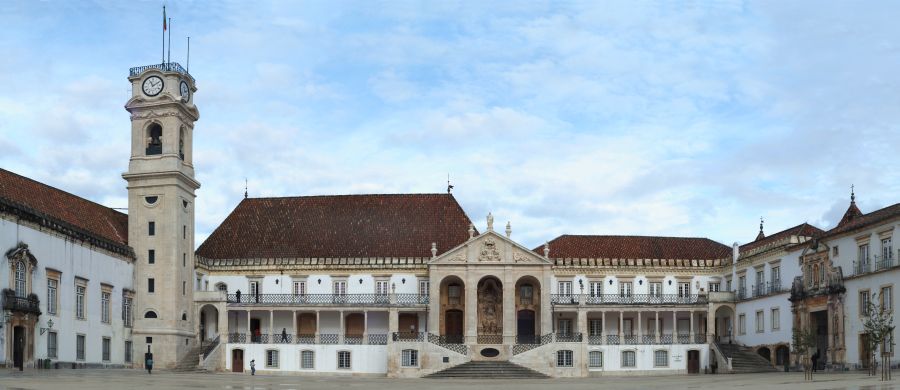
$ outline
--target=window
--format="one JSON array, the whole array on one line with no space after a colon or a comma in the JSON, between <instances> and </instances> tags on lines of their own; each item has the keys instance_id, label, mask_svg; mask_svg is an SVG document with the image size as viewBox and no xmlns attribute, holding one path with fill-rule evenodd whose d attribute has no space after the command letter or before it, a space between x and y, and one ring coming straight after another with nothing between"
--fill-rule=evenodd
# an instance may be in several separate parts
<instances>
[{"instance_id":1,"label":"window","mask_svg":"<svg viewBox=\"0 0 900 390\"><path fill-rule=\"evenodd\" d=\"M300 369L314 369L315 365L315 356L314 351L308 350L302 350L301 353L301 364Z\"/></svg>"},{"instance_id":2,"label":"window","mask_svg":"<svg viewBox=\"0 0 900 390\"><path fill-rule=\"evenodd\" d=\"M743 335L746 333L746 318L745 314L740 314L738 320L738 334Z\"/></svg>"},{"instance_id":3,"label":"window","mask_svg":"<svg viewBox=\"0 0 900 390\"><path fill-rule=\"evenodd\" d=\"M109 361L110 359L110 338L108 338L104 337L103 339L102 337L102 360L105 361Z\"/></svg>"},{"instance_id":4,"label":"window","mask_svg":"<svg viewBox=\"0 0 900 390\"><path fill-rule=\"evenodd\" d=\"M839 254L839 250L837 245L832 248L832 257L837 257Z\"/></svg>"},{"instance_id":5,"label":"window","mask_svg":"<svg viewBox=\"0 0 900 390\"><path fill-rule=\"evenodd\" d=\"M668 350L658 350L654 352L654 367L668 367Z\"/></svg>"},{"instance_id":6,"label":"window","mask_svg":"<svg viewBox=\"0 0 900 390\"><path fill-rule=\"evenodd\" d=\"M125 363L131 363L132 361L132 341L125 341L124 355L124 359Z\"/></svg>"},{"instance_id":7,"label":"window","mask_svg":"<svg viewBox=\"0 0 900 390\"><path fill-rule=\"evenodd\" d=\"M297 281L293 282L293 288L292 290L294 295L306 295L306 282L302 281Z\"/></svg>"},{"instance_id":8,"label":"window","mask_svg":"<svg viewBox=\"0 0 900 390\"><path fill-rule=\"evenodd\" d=\"M148 128L148 143L145 152L146 155L157 155L161 154L162 150L162 144L161 140L162 134L162 127L156 123L152 123Z\"/></svg>"},{"instance_id":9,"label":"window","mask_svg":"<svg viewBox=\"0 0 900 390\"><path fill-rule=\"evenodd\" d=\"M249 282L249 292L251 296L255 296L261 293L262 293L260 286L260 282L255 280Z\"/></svg>"},{"instance_id":10,"label":"window","mask_svg":"<svg viewBox=\"0 0 900 390\"><path fill-rule=\"evenodd\" d=\"M182 286L182 295L185 296L186 294L186 281L183 281Z\"/></svg>"},{"instance_id":11,"label":"window","mask_svg":"<svg viewBox=\"0 0 900 390\"><path fill-rule=\"evenodd\" d=\"M888 312L893 312L892 297L892 286L886 286L881 288L879 297L880 299L880 304L881 310Z\"/></svg>"},{"instance_id":12,"label":"window","mask_svg":"<svg viewBox=\"0 0 900 390\"><path fill-rule=\"evenodd\" d=\"M662 290L662 283L658 282L653 282L649 284L649 294L652 296L657 297L661 296Z\"/></svg>"},{"instance_id":13,"label":"window","mask_svg":"<svg viewBox=\"0 0 900 390\"><path fill-rule=\"evenodd\" d=\"M760 310L756 312L756 333L760 333L764 332L764 311Z\"/></svg>"},{"instance_id":14,"label":"window","mask_svg":"<svg viewBox=\"0 0 900 390\"><path fill-rule=\"evenodd\" d=\"M622 320L622 327L623 327L622 331L623 335L628 336L633 336L634 334L634 330L633 319L631 318L626 318Z\"/></svg>"},{"instance_id":15,"label":"window","mask_svg":"<svg viewBox=\"0 0 900 390\"><path fill-rule=\"evenodd\" d=\"M678 293L679 297L686 297L690 296L691 291L690 288L690 283L688 282L682 282L684 283L679 283L678 289Z\"/></svg>"},{"instance_id":16,"label":"window","mask_svg":"<svg viewBox=\"0 0 900 390\"><path fill-rule=\"evenodd\" d=\"M183 267L186 267L186 253L183 253Z\"/></svg>"},{"instance_id":17,"label":"window","mask_svg":"<svg viewBox=\"0 0 900 390\"><path fill-rule=\"evenodd\" d=\"M868 263L869 251L869 247L868 243L863 245L858 246L858 261L861 263Z\"/></svg>"},{"instance_id":18,"label":"window","mask_svg":"<svg viewBox=\"0 0 900 390\"><path fill-rule=\"evenodd\" d=\"M401 357L401 367L418 367L419 363L418 362L418 351L411 349L402 350Z\"/></svg>"},{"instance_id":19,"label":"window","mask_svg":"<svg viewBox=\"0 0 900 390\"><path fill-rule=\"evenodd\" d=\"M780 328L780 309L778 308L774 308L772 309L771 310L771 315L772 329L775 330L779 330Z\"/></svg>"},{"instance_id":20,"label":"window","mask_svg":"<svg viewBox=\"0 0 900 390\"><path fill-rule=\"evenodd\" d=\"M761 295L765 294L764 287L765 284L764 271L763 269L758 269L756 272L756 280L755 280L757 288L757 295Z\"/></svg>"},{"instance_id":21,"label":"window","mask_svg":"<svg viewBox=\"0 0 900 390\"><path fill-rule=\"evenodd\" d=\"M867 290L859 291L859 312L861 316L868 316L868 312L870 299L870 292Z\"/></svg>"},{"instance_id":22,"label":"window","mask_svg":"<svg viewBox=\"0 0 900 390\"><path fill-rule=\"evenodd\" d=\"M279 350L266 350L266 363L265 363L267 368L279 368Z\"/></svg>"},{"instance_id":23,"label":"window","mask_svg":"<svg viewBox=\"0 0 900 390\"><path fill-rule=\"evenodd\" d=\"M632 290L633 284L632 282L620 282L620 296L623 297L631 297L633 289Z\"/></svg>"},{"instance_id":24,"label":"window","mask_svg":"<svg viewBox=\"0 0 900 390\"><path fill-rule=\"evenodd\" d=\"M601 336L602 334L602 320L600 319L590 319L589 322L589 336Z\"/></svg>"},{"instance_id":25,"label":"window","mask_svg":"<svg viewBox=\"0 0 900 390\"><path fill-rule=\"evenodd\" d=\"M733 291L732 288L732 283L731 279L727 279L726 282L726 291L731 292L729 291Z\"/></svg>"},{"instance_id":26,"label":"window","mask_svg":"<svg viewBox=\"0 0 900 390\"><path fill-rule=\"evenodd\" d=\"M573 351L569 350L558 350L557 353L557 367L574 367L573 360Z\"/></svg>"},{"instance_id":27,"label":"window","mask_svg":"<svg viewBox=\"0 0 900 390\"><path fill-rule=\"evenodd\" d=\"M338 369L351 369L351 353L348 351L338 351L337 354L338 365L337 366Z\"/></svg>"},{"instance_id":28,"label":"window","mask_svg":"<svg viewBox=\"0 0 900 390\"><path fill-rule=\"evenodd\" d=\"M533 286L529 284L524 284L519 287L519 297L521 305L529 305L533 304Z\"/></svg>"},{"instance_id":29,"label":"window","mask_svg":"<svg viewBox=\"0 0 900 390\"><path fill-rule=\"evenodd\" d=\"M155 291L155 279L153 278L148 278L148 293L154 293Z\"/></svg>"},{"instance_id":30,"label":"window","mask_svg":"<svg viewBox=\"0 0 900 390\"><path fill-rule=\"evenodd\" d=\"M85 336L80 334L76 336L76 360L84 360L85 358Z\"/></svg>"},{"instance_id":31,"label":"window","mask_svg":"<svg viewBox=\"0 0 900 390\"><path fill-rule=\"evenodd\" d=\"M817 266L818 269L817 274L817 284L822 285L826 284L825 283L825 279L824 275L825 269L825 264L821 264L821 266Z\"/></svg>"},{"instance_id":32,"label":"window","mask_svg":"<svg viewBox=\"0 0 900 390\"><path fill-rule=\"evenodd\" d=\"M418 292L420 296L428 296L429 294L430 284L429 280L419 280Z\"/></svg>"},{"instance_id":33,"label":"window","mask_svg":"<svg viewBox=\"0 0 900 390\"><path fill-rule=\"evenodd\" d=\"M183 127L182 127L179 132L179 158L184 161L184 152L185 136L185 132Z\"/></svg>"},{"instance_id":34,"label":"window","mask_svg":"<svg viewBox=\"0 0 900 390\"><path fill-rule=\"evenodd\" d=\"M49 331L47 338L47 358L57 358L57 332Z\"/></svg>"},{"instance_id":35,"label":"window","mask_svg":"<svg viewBox=\"0 0 900 390\"><path fill-rule=\"evenodd\" d=\"M20 260L21 261L17 261L15 269L15 295L18 297L23 297L23 298L27 296L26 271L26 266L25 262Z\"/></svg>"},{"instance_id":36,"label":"window","mask_svg":"<svg viewBox=\"0 0 900 390\"><path fill-rule=\"evenodd\" d=\"M86 287L82 285L76 285L76 318L81 320L85 319L85 297Z\"/></svg>"},{"instance_id":37,"label":"window","mask_svg":"<svg viewBox=\"0 0 900 390\"><path fill-rule=\"evenodd\" d=\"M457 284L449 284L448 287L448 304L460 304L461 294L461 286Z\"/></svg>"},{"instance_id":38,"label":"window","mask_svg":"<svg viewBox=\"0 0 900 390\"><path fill-rule=\"evenodd\" d=\"M183 239L186 239L186 225L183 225Z\"/></svg>"},{"instance_id":39,"label":"window","mask_svg":"<svg viewBox=\"0 0 900 390\"><path fill-rule=\"evenodd\" d=\"M709 282L708 287L708 291L713 292L719 292L720 290L720 283L718 282Z\"/></svg>"},{"instance_id":40,"label":"window","mask_svg":"<svg viewBox=\"0 0 900 390\"><path fill-rule=\"evenodd\" d=\"M593 281L589 283L590 291L590 296L593 297L600 297L603 293L603 285L602 281Z\"/></svg>"},{"instance_id":41,"label":"window","mask_svg":"<svg viewBox=\"0 0 900 390\"><path fill-rule=\"evenodd\" d=\"M123 312L122 314L123 318L124 326L128 327L132 327L133 317L133 298L129 296L123 296L123 304L122 308Z\"/></svg>"},{"instance_id":42,"label":"window","mask_svg":"<svg viewBox=\"0 0 900 390\"><path fill-rule=\"evenodd\" d=\"M888 237L881 240L882 254L882 259L884 260L891 259L892 257L892 238Z\"/></svg>"},{"instance_id":43,"label":"window","mask_svg":"<svg viewBox=\"0 0 900 390\"><path fill-rule=\"evenodd\" d=\"M156 312L151 310L152 311L147 311L144 316L145 319L154 319L158 318L157 314Z\"/></svg>"},{"instance_id":44,"label":"window","mask_svg":"<svg viewBox=\"0 0 900 390\"><path fill-rule=\"evenodd\" d=\"M53 315L57 315L58 297L58 286L59 282L57 279L47 278L47 310L48 314Z\"/></svg>"},{"instance_id":45,"label":"window","mask_svg":"<svg viewBox=\"0 0 900 390\"><path fill-rule=\"evenodd\" d=\"M780 272L780 266L773 266L771 269L771 282L773 290L780 290L781 283Z\"/></svg>"},{"instance_id":46,"label":"window","mask_svg":"<svg viewBox=\"0 0 900 390\"><path fill-rule=\"evenodd\" d=\"M110 314L110 292L104 290L101 294L101 321L104 323L111 323Z\"/></svg>"},{"instance_id":47,"label":"window","mask_svg":"<svg viewBox=\"0 0 900 390\"><path fill-rule=\"evenodd\" d=\"M148 236L155 236L155 223L154 221L150 221L149 223L148 221Z\"/></svg>"},{"instance_id":48,"label":"window","mask_svg":"<svg viewBox=\"0 0 900 390\"><path fill-rule=\"evenodd\" d=\"M631 368L635 367L636 363L636 355L635 351L622 351L622 360L621 364L623 368Z\"/></svg>"},{"instance_id":49,"label":"window","mask_svg":"<svg viewBox=\"0 0 900 390\"><path fill-rule=\"evenodd\" d=\"M741 297L746 296L746 275L740 275L738 283L738 287L739 291L738 292Z\"/></svg>"},{"instance_id":50,"label":"window","mask_svg":"<svg viewBox=\"0 0 900 390\"><path fill-rule=\"evenodd\" d=\"M603 367L603 362L602 355L603 355L601 351L590 351L588 357L589 364L589 368L599 368Z\"/></svg>"},{"instance_id":51,"label":"window","mask_svg":"<svg viewBox=\"0 0 900 390\"><path fill-rule=\"evenodd\" d=\"M338 295L346 295L347 293L346 281L335 281L333 284L333 294Z\"/></svg>"},{"instance_id":52,"label":"window","mask_svg":"<svg viewBox=\"0 0 900 390\"><path fill-rule=\"evenodd\" d=\"M151 264L155 264L155 251L154 249L150 249L149 251L148 249L148 263Z\"/></svg>"},{"instance_id":53,"label":"window","mask_svg":"<svg viewBox=\"0 0 900 390\"><path fill-rule=\"evenodd\" d=\"M187 321L187 317L186 312L183 312L181 319L183 321ZM186 342L188 341L186 340L185 340Z\"/></svg>"},{"instance_id":54,"label":"window","mask_svg":"<svg viewBox=\"0 0 900 390\"><path fill-rule=\"evenodd\" d=\"M560 281L562 282L558 282L558 294L563 295L571 295L572 293L572 282L570 281Z\"/></svg>"},{"instance_id":55,"label":"window","mask_svg":"<svg viewBox=\"0 0 900 390\"><path fill-rule=\"evenodd\" d=\"M572 323L570 319L559 319L557 323L557 335L565 337L571 335L572 331Z\"/></svg>"},{"instance_id":56,"label":"window","mask_svg":"<svg viewBox=\"0 0 900 390\"><path fill-rule=\"evenodd\" d=\"M380 280L375 282L375 294L378 295L387 295L389 291L388 290L388 281L384 280Z\"/></svg>"},{"instance_id":57,"label":"window","mask_svg":"<svg viewBox=\"0 0 900 390\"><path fill-rule=\"evenodd\" d=\"M216 289L224 293L227 293L227 285L224 283L217 283L216 285Z\"/></svg>"}]
</instances>

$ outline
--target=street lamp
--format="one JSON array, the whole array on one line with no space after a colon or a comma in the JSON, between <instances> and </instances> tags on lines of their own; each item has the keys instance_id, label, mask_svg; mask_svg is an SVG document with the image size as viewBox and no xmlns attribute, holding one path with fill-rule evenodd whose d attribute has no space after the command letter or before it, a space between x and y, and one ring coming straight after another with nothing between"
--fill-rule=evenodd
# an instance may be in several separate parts
<instances>
[{"instance_id":1,"label":"street lamp","mask_svg":"<svg viewBox=\"0 0 900 390\"><path fill-rule=\"evenodd\" d=\"M47 327L45 328L40 328L40 335L42 335L47 331L53 328L53 323L52 319L49 319L47 322Z\"/></svg>"}]
</instances>

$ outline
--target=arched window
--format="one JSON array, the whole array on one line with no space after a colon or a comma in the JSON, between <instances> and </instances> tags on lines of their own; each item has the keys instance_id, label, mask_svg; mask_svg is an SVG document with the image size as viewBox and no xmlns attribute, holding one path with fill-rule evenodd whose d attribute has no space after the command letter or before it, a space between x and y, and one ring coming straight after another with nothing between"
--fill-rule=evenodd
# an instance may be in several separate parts
<instances>
[{"instance_id":1,"label":"arched window","mask_svg":"<svg viewBox=\"0 0 900 390\"><path fill-rule=\"evenodd\" d=\"M26 267L24 261L19 260L16 264L15 271L15 295L18 297L26 297L27 293L26 274Z\"/></svg>"},{"instance_id":2,"label":"arched window","mask_svg":"<svg viewBox=\"0 0 900 390\"><path fill-rule=\"evenodd\" d=\"M157 123L153 123L147 128L148 135L147 140L146 155L157 155L162 153L162 127Z\"/></svg>"},{"instance_id":3,"label":"arched window","mask_svg":"<svg viewBox=\"0 0 900 390\"><path fill-rule=\"evenodd\" d=\"M183 313L182 316L182 321L186 321L187 319L186 313Z\"/></svg>"},{"instance_id":4,"label":"arched window","mask_svg":"<svg viewBox=\"0 0 900 390\"><path fill-rule=\"evenodd\" d=\"M184 152L185 136L185 132L183 126L180 130L179 135L179 155L180 159L184 160Z\"/></svg>"},{"instance_id":5,"label":"arched window","mask_svg":"<svg viewBox=\"0 0 900 390\"><path fill-rule=\"evenodd\" d=\"M819 268L819 273L818 278L819 282L821 285L825 285L825 264L822 264Z\"/></svg>"},{"instance_id":6,"label":"arched window","mask_svg":"<svg viewBox=\"0 0 900 390\"><path fill-rule=\"evenodd\" d=\"M819 285L820 282L819 277L819 266L817 263L813 268L813 280L814 285Z\"/></svg>"},{"instance_id":7,"label":"arched window","mask_svg":"<svg viewBox=\"0 0 900 390\"><path fill-rule=\"evenodd\" d=\"M147 319L154 319L158 318L158 317L156 312L151 310L152 311L148 311L144 314L144 318Z\"/></svg>"},{"instance_id":8,"label":"arched window","mask_svg":"<svg viewBox=\"0 0 900 390\"><path fill-rule=\"evenodd\" d=\"M215 285L216 286L216 290L219 291L226 293L227 293L227 285L224 283L220 282Z\"/></svg>"}]
</instances>

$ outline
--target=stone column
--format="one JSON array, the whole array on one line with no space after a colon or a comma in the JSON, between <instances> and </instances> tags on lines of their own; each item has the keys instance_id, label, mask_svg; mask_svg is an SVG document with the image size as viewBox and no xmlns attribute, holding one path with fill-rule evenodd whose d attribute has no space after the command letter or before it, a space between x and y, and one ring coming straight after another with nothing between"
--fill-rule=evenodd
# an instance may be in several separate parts
<instances>
[{"instance_id":1,"label":"stone column","mask_svg":"<svg viewBox=\"0 0 900 390\"><path fill-rule=\"evenodd\" d=\"M578 328L578 332L581 333L582 340L585 341L588 336L587 315L587 311L580 307L577 313Z\"/></svg>"},{"instance_id":2,"label":"stone column","mask_svg":"<svg viewBox=\"0 0 900 390\"><path fill-rule=\"evenodd\" d=\"M340 330L340 334L338 339L340 340L344 340L345 334L345 323L344 312L342 309L340 312L339 310Z\"/></svg>"},{"instance_id":3,"label":"stone column","mask_svg":"<svg viewBox=\"0 0 900 390\"><path fill-rule=\"evenodd\" d=\"M516 324L517 312L516 314L515 291L515 282L513 278L511 266L505 266L504 274L502 306L502 310L503 314L502 323L503 328L502 332L504 344L515 344L515 337L517 333Z\"/></svg>"},{"instance_id":4,"label":"stone column","mask_svg":"<svg viewBox=\"0 0 900 390\"><path fill-rule=\"evenodd\" d=\"M553 307L551 303L551 293L552 275L549 271L549 266L547 266L544 271L544 279L541 284L540 289L540 294L541 304L540 308L541 328L540 326L541 335L553 332L553 315L554 314Z\"/></svg>"},{"instance_id":5,"label":"stone column","mask_svg":"<svg viewBox=\"0 0 900 390\"><path fill-rule=\"evenodd\" d=\"M716 333L717 333L717 329L715 329L715 312L714 308L711 303L707 308L706 325L707 344L710 344L714 342L714 338Z\"/></svg>"},{"instance_id":6,"label":"stone column","mask_svg":"<svg viewBox=\"0 0 900 390\"><path fill-rule=\"evenodd\" d=\"M620 345L623 344L624 326L624 322L623 313L625 313L621 310L618 311L619 317L619 325L618 329L619 343Z\"/></svg>"},{"instance_id":7,"label":"stone column","mask_svg":"<svg viewBox=\"0 0 900 390\"><path fill-rule=\"evenodd\" d=\"M316 326L314 335L316 344L320 343L320 312L321 311L317 310L315 311L316 317Z\"/></svg>"},{"instance_id":8,"label":"stone column","mask_svg":"<svg viewBox=\"0 0 900 390\"><path fill-rule=\"evenodd\" d=\"M399 333L399 312L397 308L390 308L388 313L389 315L389 327L388 331L390 334L388 339L392 339L394 333Z\"/></svg>"},{"instance_id":9,"label":"stone column","mask_svg":"<svg viewBox=\"0 0 900 390\"><path fill-rule=\"evenodd\" d=\"M464 338L467 343L473 343L477 341L478 314L477 285L478 281L474 276L470 274L466 281L465 290L465 311L464 315L465 321L465 333Z\"/></svg>"},{"instance_id":10,"label":"stone column","mask_svg":"<svg viewBox=\"0 0 900 390\"><path fill-rule=\"evenodd\" d=\"M273 310L269 310L270 314L269 329L269 343L272 343L274 339L275 335L274 330L274 312Z\"/></svg>"},{"instance_id":11,"label":"stone column","mask_svg":"<svg viewBox=\"0 0 900 390\"><path fill-rule=\"evenodd\" d=\"M693 340L695 332L694 327L694 314L695 314L693 310L689 311L690 317L690 328L689 333L690 343L694 343L696 341L694 340Z\"/></svg>"},{"instance_id":12,"label":"stone column","mask_svg":"<svg viewBox=\"0 0 900 390\"><path fill-rule=\"evenodd\" d=\"M248 308L246 317L247 319L247 325L246 323L247 331L247 340L248 342L252 340L252 331L250 323L251 315L250 311Z\"/></svg>"},{"instance_id":13,"label":"stone column","mask_svg":"<svg viewBox=\"0 0 900 390\"><path fill-rule=\"evenodd\" d=\"M293 310L292 312L292 316L291 320L293 336L296 339L299 331L299 329L297 325L297 310ZM295 344L296 340L294 340Z\"/></svg>"},{"instance_id":14,"label":"stone column","mask_svg":"<svg viewBox=\"0 0 900 390\"><path fill-rule=\"evenodd\" d=\"M440 335L441 333L440 327L442 314L441 309L440 287L441 281L434 273L429 274L428 309L428 324L435 329L434 334Z\"/></svg>"},{"instance_id":15,"label":"stone column","mask_svg":"<svg viewBox=\"0 0 900 390\"><path fill-rule=\"evenodd\" d=\"M362 335L363 339L363 341L362 339L363 344L368 344L368 311L364 309L364 326Z\"/></svg>"},{"instance_id":16,"label":"stone column","mask_svg":"<svg viewBox=\"0 0 900 390\"><path fill-rule=\"evenodd\" d=\"M660 334L661 330L659 326L659 312L655 311L655 341L658 345L660 342Z\"/></svg>"},{"instance_id":17,"label":"stone column","mask_svg":"<svg viewBox=\"0 0 900 390\"><path fill-rule=\"evenodd\" d=\"M643 337L642 316L642 311L638 309L637 314L637 321L638 339L639 343L643 343Z\"/></svg>"},{"instance_id":18,"label":"stone column","mask_svg":"<svg viewBox=\"0 0 900 390\"><path fill-rule=\"evenodd\" d=\"M678 312L673 309L673 316L672 314L673 322L672 328L673 340L673 344L675 339L676 341L677 339L677 313Z\"/></svg>"}]
</instances>

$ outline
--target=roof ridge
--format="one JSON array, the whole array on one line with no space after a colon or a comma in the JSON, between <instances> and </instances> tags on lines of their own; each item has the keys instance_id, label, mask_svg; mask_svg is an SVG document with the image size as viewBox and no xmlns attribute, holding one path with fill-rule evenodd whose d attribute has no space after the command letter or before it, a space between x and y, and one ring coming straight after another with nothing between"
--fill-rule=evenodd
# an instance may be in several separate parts
<instances>
[{"instance_id":1,"label":"roof ridge","mask_svg":"<svg viewBox=\"0 0 900 390\"><path fill-rule=\"evenodd\" d=\"M13 175L47 188L85 201L104 208L127 217L128 213L123 213L115 209L110 207L94 201L87 198L50 185L36 180L31 178L6 169L0 167L0 171L6 172Z\"/></svg>"},{"instance_id":2,"label":"roof ridge","mask_svg":"<svg viewBox=\"0 0 900 390\"><path fill-rule=\"evenodd\" d=\"M554 240L563 237L614 237L637 238L656 238L679 239L702 239L709 240L715 242L719 242L714 240L707 237L696 237L674 236L647 235L615 235L593 234L563 234L553 239Z\"/></svg>"},{"instance_id":3,"label":"roof ridge","mask_svg":"<svg viewBox=\"0 0 900 390\"><path fill-rule=\"evenodd\" d=\"M315 198L327 198L350 197L381 196L389 197L400 196L422 196L426 195L433 196L446 196L453 197L452 194L443 193L437 192L439 193L379 193L351 194L335 194L329 195L325 194L315 195L304 195L282 196L256 197L249 197L243 199L250 200L283 199Z\"/></svg>"}]
</instances>

